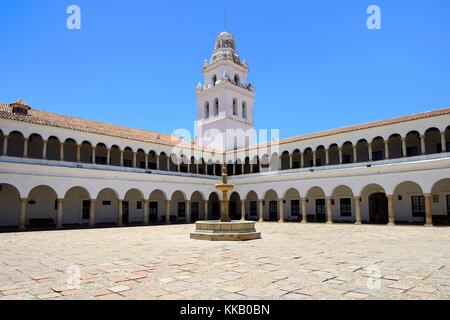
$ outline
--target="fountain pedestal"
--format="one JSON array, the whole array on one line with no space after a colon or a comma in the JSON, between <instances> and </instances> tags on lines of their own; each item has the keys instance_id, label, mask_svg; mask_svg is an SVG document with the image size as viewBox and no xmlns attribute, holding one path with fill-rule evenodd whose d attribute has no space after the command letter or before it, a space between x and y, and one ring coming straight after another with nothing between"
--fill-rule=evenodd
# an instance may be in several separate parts
<instances>
[{"instance_id":1,"label":"fountain pedestal","mask_svg":"<svg viewBox=\"0 0 450 320\"><path fill-rule=\"evenodd\" d=\"M257 232L255 226L255 222L239 221L224 222L218 221L203 221L196 223L196 232L191 234L191 239L197 240L220 241L245 241L261 239L261 233Z\"/></svg>"},{"instance_id":2,"label":"fountain pedestal","mask_svg":"<svg viewBox=\"0 0 450 320\"><path fill-rule=\"evenodd\" d=\"M196 223L196 231L191 234L191 239L197 240L218 241L245 241L261 239L261 233L256 231L255 222L247 221L231 221L229 213L229 208L228 193L234 189L234 185L227 183L227 176L226 165L224 164L222 171L223 183L216 185L216 189L222 193L222 199L221 217L220 221L202 221Z\"/></svg>"}]
</instances>

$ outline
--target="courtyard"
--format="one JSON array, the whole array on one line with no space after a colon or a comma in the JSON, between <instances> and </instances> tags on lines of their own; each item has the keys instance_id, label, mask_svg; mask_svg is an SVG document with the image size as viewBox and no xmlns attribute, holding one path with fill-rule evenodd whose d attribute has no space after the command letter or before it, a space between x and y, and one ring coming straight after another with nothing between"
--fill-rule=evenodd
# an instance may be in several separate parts
<instances>
[{"instance_id":1,"label":"courtyard","mask_svg":"<svg viewBox=\"0 0 450 320\"><path fill-rule=\"evenodd\" d=\"M306 225L297 224L259 223L256 228L263 234L263 240L239 243L207 242L189 240L189 233L194 230L194 225L177 225L100 229L50 231L0 234L0 299L95 299L104 300L119 299L178 300L217 299L221 300L274 299L450 299L450 228L403 227L310 224Z\"/></svg>"}]
</instances>

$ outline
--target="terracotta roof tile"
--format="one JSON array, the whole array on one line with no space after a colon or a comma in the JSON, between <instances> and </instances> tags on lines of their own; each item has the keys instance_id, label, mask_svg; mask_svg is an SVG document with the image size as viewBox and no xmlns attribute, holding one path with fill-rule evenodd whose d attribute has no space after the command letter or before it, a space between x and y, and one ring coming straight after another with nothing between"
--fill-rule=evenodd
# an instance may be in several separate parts
<instances>
[{"instance_id":1,"label":"terracotta roof tile","mask_svg":"<svg viewBox=\"0 0 450 320\"><path fill-rule=\"evenodd\" d=\"M299 142L307 140L331 136L346 133L379 127L391 125L417 120L435 117L450 114L450 108L443 108L445 109L440 109L417 114L408 115L400 117L357 125L345 127L337 129L329 130L316 133L306 134L284 139L280 139L279 144L285 144L295 142ZM270 142L266 144L262 144L255 146L249 149L255 149L259 147L270 146Z\"/></svg>"},{"instance_id":2,"label":"terracotta roof tile","mask_svg":"<svg viewBox=\"0 0 450 320\"><path fill-rule=\"evenodd\" d=\"M61 115L44 111L34 109L30 109L27 116L12 113L10 105L0 104L0 118L31 123L40 125L49 126L77 131L103 135L149 143L171 146L179 145L180 141L175 137L171 135L136 129L94 121L86 120L74 117ZM450 108L443 109L405 116L353 126L298 136L280 140L280 144L285 144L341 134L356 131L395 124L422 119L440 116L450 114ZM267 146L267 144L261 144L248 149L256 149L259 147ZM213 151L209 149L204 148L204 150Z\"/></svg>"}]
</instances>

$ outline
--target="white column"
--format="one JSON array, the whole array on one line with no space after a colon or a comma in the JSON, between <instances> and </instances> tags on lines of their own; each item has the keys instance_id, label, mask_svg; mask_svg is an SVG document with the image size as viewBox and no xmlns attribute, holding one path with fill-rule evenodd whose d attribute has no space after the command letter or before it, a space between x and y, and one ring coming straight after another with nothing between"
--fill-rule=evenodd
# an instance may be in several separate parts
<instances>
[{"instance_id":1,"label":"white column","mask_svg":"<svg viewBox=\"0 0 450 320\"><path fill-rule=\"evenodd\" d=\"M60 161L64 161L64 143L60 143Z\"/></svg>"},{"instance_id":2,"label":"white column","mask_svg":"<svg viewBox=\"0 0 450 320\"><path fill-rule=\"evenodd\" d=\"M117 219L117 225L119 226L123 226L123 200L120 199L116 202L118 202Z\"/></svg>"},{"instance_id":3,"label":"white column","mask_svg":"<svg viewBox=\"0 0 450 320\"><path fill-rule=\"evenodd\" d=\"M191 201L186 201L186 219L187 223L191 223L192 222L191 215Z\"/></svg>"},{"instance_id":4,"label":"white column","mask_svg":"<svg viewBox=\"0 0 450 320\"><path fill-rule=\"evenodd\" d=\"M145 199L143 200L144 210L144 224L147 225L149 224L149 200Z\"/></svg>"},{"instance_id":5,"label":"white column","mask_svg":"<svg viewBox=\"0 0 450 320\"><path fill-rule=\"evenodd\" d=\"M79 145L77 145L77 162L80 163L81 161L81 146Z\"/></svg>"},{"instance_id":6,"label":"white column","mask_svg":"<svg viewBox=\"0 0 450 320\"><path fill-rule=\"evenodd\" d=\"M333 218L332 203L332 199L331 197L327 197L326 199L326 203L327 219L327 224L332 224L333 222Z\"/></svg>"},{"instance_id":7,"label":"white column","mask_svg":"<svg viewBox=\"0 0 450 320\"><path fill-rule=\"evenodd\" d=\"M28 158L28 141L29 141L28 139L24 139L23 157L26 158Z\"/></svg>"},{"instance_id":8,"label":"white column","mask_svg":"<svg viewBox=\"0 0 450 320\"><path fill-rule=\"evenodd\" d=\"M389 145L389 141L386 141L384 142L385 146L385 160L391 159L390 158Z\"/></svg>"},{"instance_id":9,"label":"white column","mask_svg":"<svg viewBox=\"0 0 450 320\"><path fill-rule=\"evenodd\" d=\"M96 164L96 147L92 147L92 164Z\"/></svg>"},{"instance_id":10,"label":"white column","mask_svg":"<svg viewBox=\"0 0 450 320\"><path fill-rule=\"evenodd\" d=\"M19 229L23 230L24 229L26 228L26 207L28 200L27 198L21 198L20 200L20 204L19 223Z\"/></svg>"},{"instance_id":11,"label":"white column","mask_svg":"<svg viewBox=\"0 0 450 320\"><path fill-rule=\"evenodd\" d=\"M420 136L421 150L421 154L424 155L426 154L426 140L424 135L422 135Z\"/></svg>"},{"instance_id":12,"label":"white column","mask_svg":"<svg viewBox=\"0 0 450 320\"><path fill-rule=\"evenodd\" d=\"M264 222L264 200L258 200L259 210L258 209L259 217L259 222Z\"/></svg>"},{"instance_id":13,"label":"white column","mask_svg":"<svg viewBox=\"0 0 450 320\"><path fill-rule=\"evenodd\" d=\"M302 214L302 224L307 224L307 198L301 198Z\"/></svg>"},{"instance_id":14,"label":"white column","mask_svg":"<svg viewBox=\"0 0 450 320\"><path fill-rule=\"evenodd\" d=\"M167 162L166 160L167 164L167 171L170 171L170 156L167 156Z\"/></svg>"},{"instance_id":15,"label":"white column","mask_svg":"<svg viewBox=\"0 0 450 320\"><path fill-rule=\"evenodd\" d=\"M149 168L148 164L149 158L148 160L148 155L149 154L145 153L145 170L148 170Z\"/></svg>"},{"instance_id":16,"label":"white column","mask_svg":"<svg viewBox=\"0 0 450 320\"><path fill-rule=\"evenodd\" d=\"M57 208L56 221L56 225L57 229L62 229L62 219L63 203L63 199L57 199Z\"/></svg>"},{"instance_id":17,"label":"white column","mask_svg":"<svg viewBox=\"0 0 450 320\"><path fill-rule=\"evenodd\" d=\"M120 166L123 167L124 165L124 151L122 150L120 150Z\"/></svg>"},{"instance_id":18,"label":"white column","mask_svg":"<svg viewBox=\"0 0 450 320\"><path fill-rule=\"evenodd\" d=\"M370 142L368 145L368 153L369 161L373 161L373 154L372 145Z\"/></svg>"},{"instance_id":19,"label":"white column","mask_svg":"<svg viewBox=\"0 0 450 320\"><path fill-rule=\"evenodd\" d=\"M312 167L316 167L317 154L316 151L313 151L313 163Z\"/></svg>"},{"instance_id":20,"label":"white column","mask_svg":"<svg viewBox=\"0 0 450 320\"><path fill-rule=\"evenodd\" d=\"M402 149L403 157L407 157L407 149L406 138L402 138Z\"/></svg>"},{"instance_id":21,"label":"white column","mask_svg":"<svg viewBox=\"0 0 450 320\"><path fill-rule=\"evenodd\" d=\"M107 163L105 163L109 166L111 163L111 151L108 147L107 150Z\"/></svg>"},{"instance_id":22,"label":"white column","mask_svg":"<svg viewBox=\"0 0 450 320\"><path fill-rule=\"evenodd\" d=\"M343 151L341 147L337 150L339 150L339 164L343 164Z\"/></svg>"},{"instance_id":23,"label":"white column","mask_svg":"<svg viewBox=\"0 0 450 320\"><path fill-rule=\"evenodd\" d=\"M136 168L137 166L137 153L135 152L133 152L133 168Z\"/></svg>"},{"instance_id":24,"label":"white column","mask_svg":"<svg viewBox=\"0 0 450 320\"><path fill-rule=\"evenodd\" d=\"M204 200L204 211L205 221L209 220L208 219L208 205L209 201L208 200Z\"/></svg>"},{"instance_id":25,"label":"white column","mask_svg":"<svg viewBox=\"0 0 450 320\"><path fill-rule=\"evenodd\" d=\"M434 226L433 225L433 221L432 206L432 195L430 194L424 194L425 200L426 219L426 222L425 226L430 227Z\"/></svg>"},{"instance_id":26,"label":"white column","mask_svg":"<svg viewBox=\"0 0 450 320\"><path fill-rule=\"evenodd\" d=\"M3 147L2 154L3 156L7 156L8 140L8 136L5 135L3 138Z\"/></svg>"},{"instance_id":27,"label":"white column","mask_svg":"<svg viewBox=\"0 0 450 320\"><path fill-rule=\"evenodd\" d=\"M304 153L301 153L300 156L300 160L301 164L300 162L300 167L303 168L305 167L305 160Z\"/></svg>"},{"instance_id":28,"label":"white column","mask_svg":"<svg viewBox=\"0 0 450 320\"><path fill-rule=\"evenodd\" d=\"M361 197L354 197L355 209L355 218L356 222L355 223L356 225L360 225L362 224L361 207Z\"/></svg>"},{"instance_id":29,"label":"white column","mask_svg":"<svg viewBox=\"0 0 450 320\"><path fill-rule=\"evenodd\" d=\"M246 202L245 200L241 200L241 212L242 216L241 220L244 221L246 220Z\"/></svg>"},{"instance_id":30,"label":"white column","mask_svg":"<svg viewBox=\"0 0 450 320\"><path fill-rule=\"evenodd\" d=\"M394 201L394 196L392 195L387 195L388 203L388 216L389 220L388 225L390 226L394 226L395 224L395 218Z\"/></svg>"},{"instance_id":31,"label":"white column","mask_svg":"<svg viewBox=\"0 0 450 320\"><path fill-rule=\"evenodd\" d=\"M170 224L171 207L171 202L172 201L168 200L166 202L166 224Z\"/></svg>"},{"instance_id":32,"label":"white column","mask_svg":"<svg viewBox=\"0 0 450 320\"><path fill-rule=\"evenodd\" d=\"M156 155L156 168L159 172L160 168L160 156Z\"/></svg>"},{"instance_id":33,"label":"white column","mask_svg":"<svg viewBox=\"0 0 450 320\"><path fill-rule=\"evenodd\" d=\"M293 169L293 154L289 154L289 169Z\"/></svg>"},{"instance_id":34,"label":"white column","mask_svg":"<svg viewBox=\"0 0 450 320\"><path fill-rule=\"evenodd\" d=\"M91 199L90 204L89 221L89 226L91 227L95 227L95 209L96 201L95 199Z\"/></svg>"},{"instance_id":35,"label":"white column","mask_svg":"<svg viewBox=\"0 0 450 320\"><path fill-rule=\"evenodd\" d=\"M442 151L443 153L447 152L446 134L446 132L441 132L441 139Z\"/></svg>"},{"instance_id":36,"label":"white column","mask_svg":"<svg viewBox=\"0 0 450 320\"><path fill-rule=\"evenodd\" d=\"M330 162L330 158L329 149L327 149L325 150L326 160L326 165L329 166Z\"/></svg>"},{"instance_id":37,"label":"white column","mask_svg":"<svg viewBox=\"0 0 450 320\"><path fill-rule=\"evenodd\" d=\"M357 163L358 161L357 145L353 146L353 163Z\"/></svg>"},{"instance_id":38,"label":"white column","mask_svg":"<svg viewBox=\"0 0 450 320\"><path fill-rule=\"evenodd\" d=\"M284 200L285 199L281 198L278 200L279 210L280 217L279 221L280 223L284 223L285 222L284 209Z\"/></svg>"},{"instance_id":39,"label":"white column","mask_svg":"<svg viewBox=\"0 0 450 320\"><path fill-rule=\"evenodd\" d=\"M42 155L42 159L45 160L47 159L47 142L45 139L43 142Z\"/></svg>"}]
</instances>

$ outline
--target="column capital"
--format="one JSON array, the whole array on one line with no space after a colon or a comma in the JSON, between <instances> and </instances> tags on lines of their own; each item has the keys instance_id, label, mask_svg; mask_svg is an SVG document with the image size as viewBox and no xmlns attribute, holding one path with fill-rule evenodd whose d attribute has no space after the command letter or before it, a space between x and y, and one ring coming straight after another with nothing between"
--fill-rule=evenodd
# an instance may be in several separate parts
<instances>
[{"instance_id":1,"label":"column capital","mask_svg":"<svg viewBox=\"0 0 450 320\"><path fill-rule=\"evenodd\" d=\"M28 198L21 198L20 201L22 203L27 203L28 202Z\"/></svg>"},{"instance_id":2,"label":"column capital","mask_svg":"<svg viewBox=\"0 0 450 320\"><path fill-rule=\"evenodd\" d=\"M432 197L432 193L424 193L424 195L423 193L424 197Z\"/></svg>"},{"instance_id":3,"label":"column capital","mask_svg":"<svg viewBox=\"0 0 450 320\"><path fill-rule=\"evenodd\" d=\"M385 196L389 199L394 199L395 196L393 195L387 195Z\"/></svg>"},{"instance_id":4,"label":"column capital","mask_svg":"<svg viewBox=\"0 0 450 320\"><path fill-rule=\"evenodd\" d=\"M354 196L354 200L357 201L361 201L362 197L360 196Z\"/></svg>"}]
</instances>

